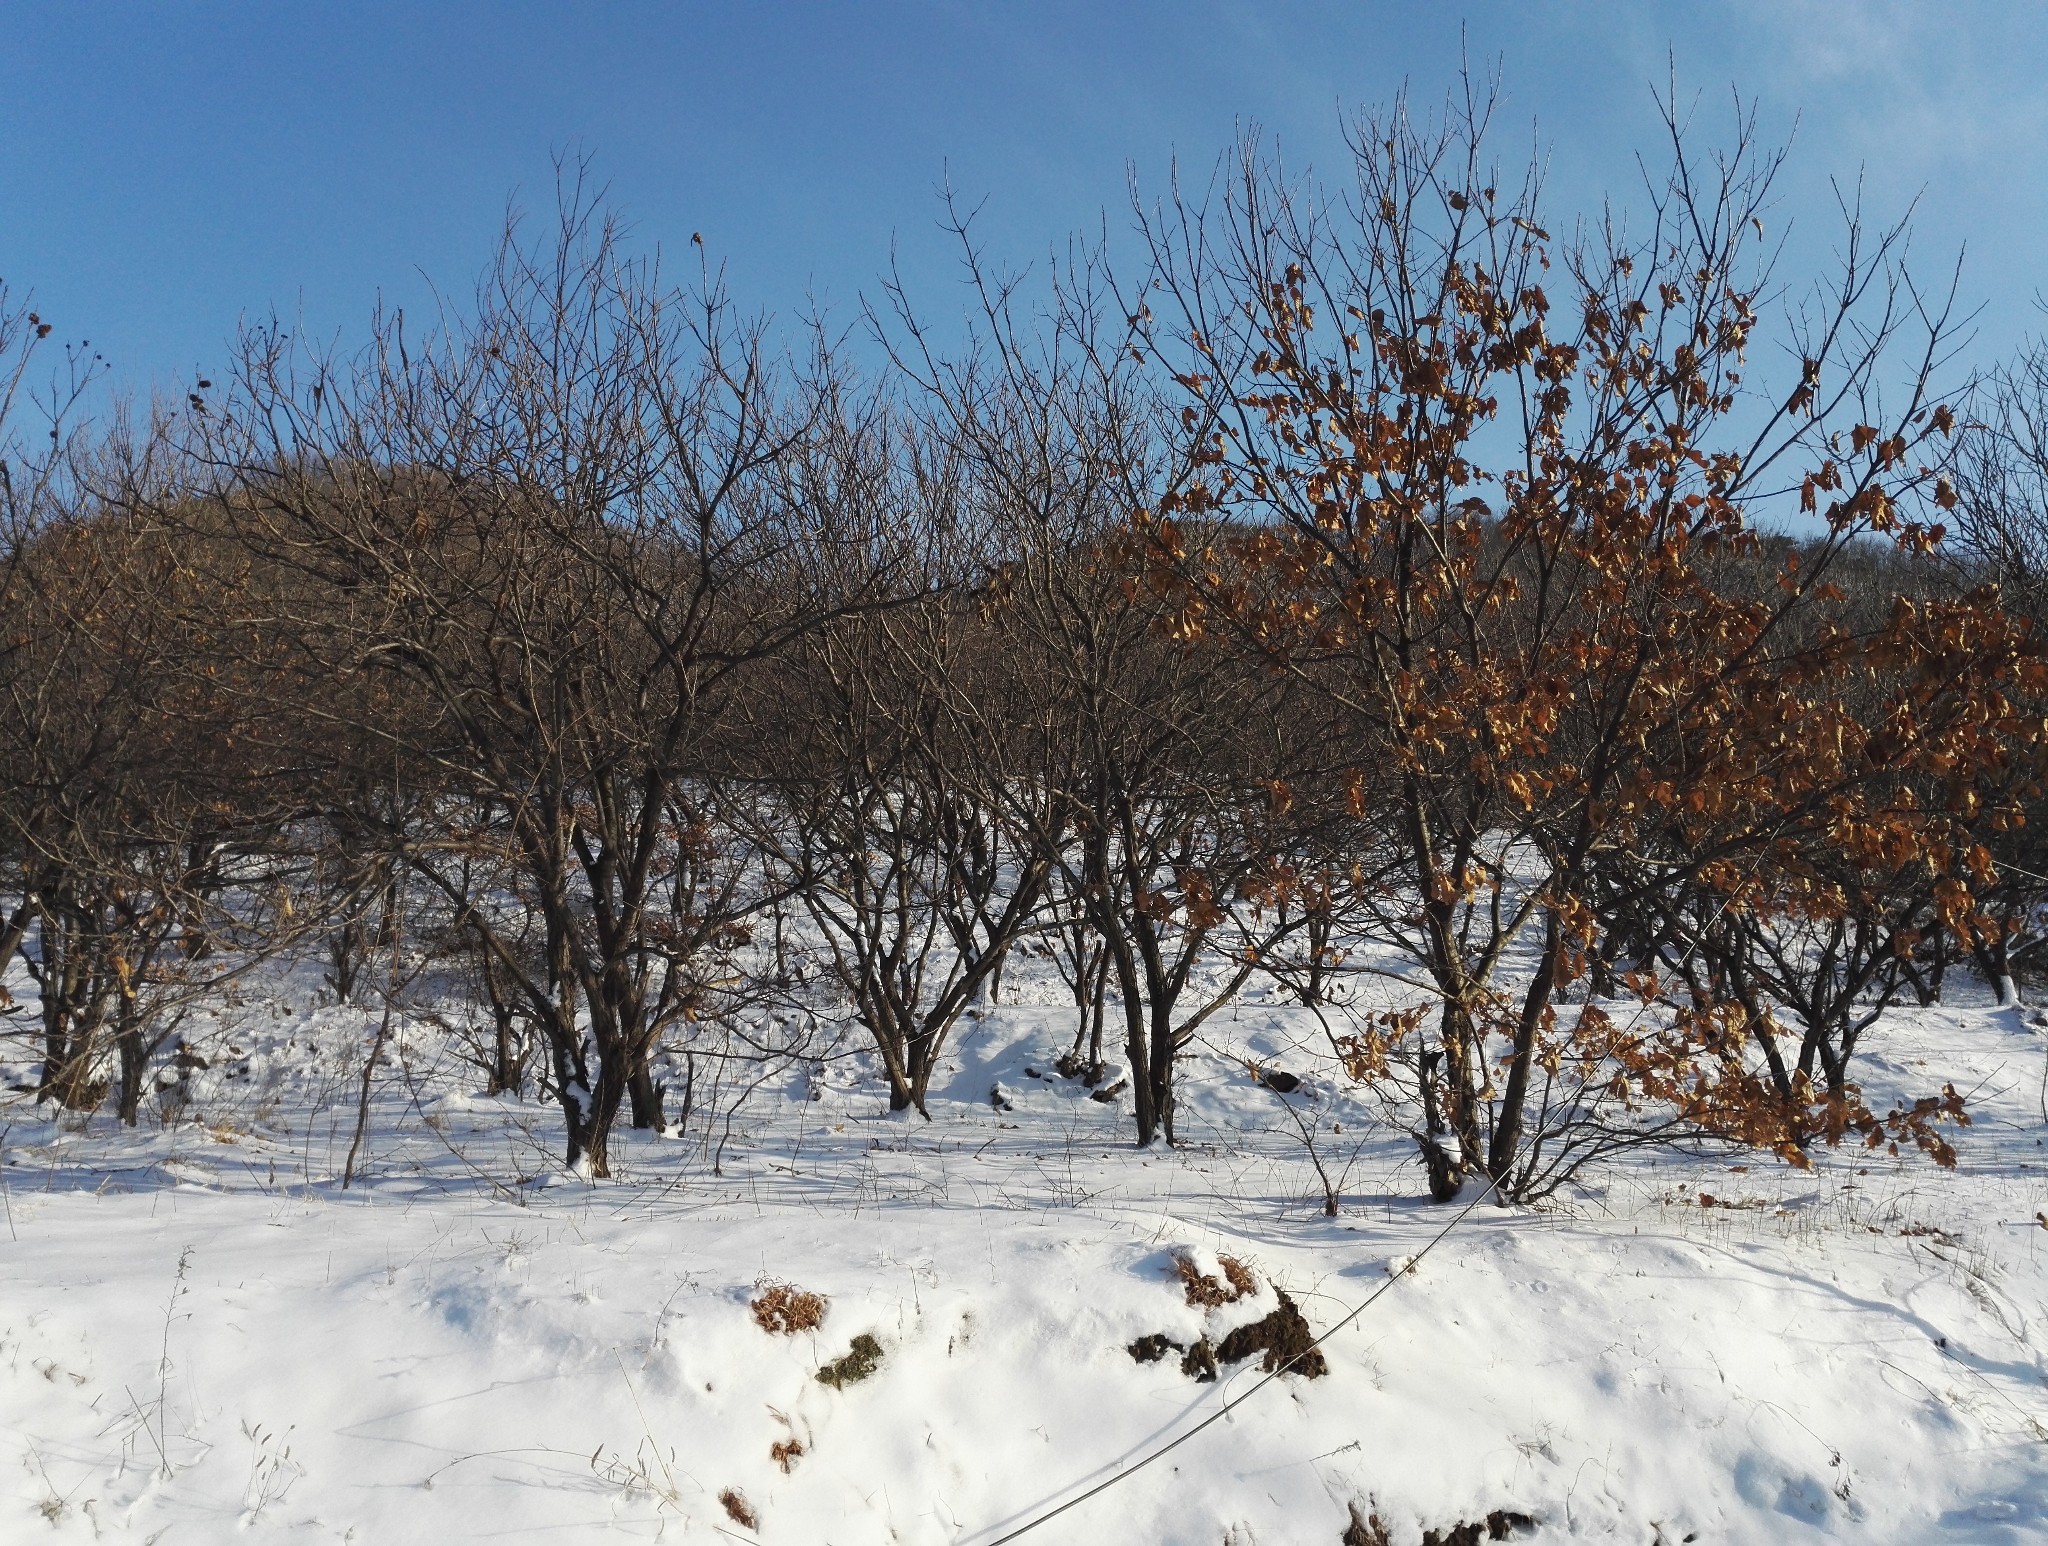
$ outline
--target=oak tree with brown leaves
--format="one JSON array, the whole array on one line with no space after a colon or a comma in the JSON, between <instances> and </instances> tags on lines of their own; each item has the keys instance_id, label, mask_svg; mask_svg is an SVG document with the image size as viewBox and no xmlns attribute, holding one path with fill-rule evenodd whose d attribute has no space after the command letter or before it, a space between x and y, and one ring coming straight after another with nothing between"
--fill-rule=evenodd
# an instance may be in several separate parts
<instances>
[{"instance_id":1,"label":"oak tree with brown leaves","mask_svg":"<svg viewBox=\"0 0 2048 1546\"><path fill-rule=\"evenodd\" d=\"M1851 888L1800 879L1799 845L1820 841L1865 873L1914 852L1933 868L1943 922L1964 929L1983 858L1960 828L1981 796L1962 771L2007 760L2031 732L2015 705L2039 672L2024 638L1983 596L1897 605L1869 629L1832 617L1831 568L1856 544L1875 538L1924 552L1941 534L1915 511L1955 497L1933 468L1954 418L1933 388L1948 316L1923 300L1900 262L1901 230L1872 237L1851 212L1841 271L1783 324L1794 376L1775 387L1753 365L1770 265L1758 241L1775 159L1758 151L1745 118L1728 153L1699 157L1669 112L1671 158L1640 226L1609 218L1553 238L1533 170L1511 184L1486 158L1490 97L1472 84L1428 125L1400 106L1352 128L1353 186L1328 199L1248 142L1209 205L1180 201L1147 217L1153 263L1132 304L1133 345L1180 383L1187 473L1149 512L1153 586L1178 598L1184 638L1226 633L1345 706L1361 726L1359 804L1401 854L1405 874L1382 898L1379 925L1434 987L1436 1033L1418 1055L1432 1193L1446 1199L1472 1174L1516 1198L1540 1194L1613 1145L1687 1130L1770 1144L1796 1156L1811 1138L1908 1135L1946 1157L1928 1122L1955 1110L1952 1092L1879 1120L1840 1082L1823 1091L1755 1076L1770 1029L1727 1003L1673 1011L1646 977L1633 1010L1568 1002L1614 913L1696 886L1734 913L1820 917L1849 910ZM1757 525L1774 498L1795 499L1824 535L1771 557ZM1355 1040L1358 1070L1380 1071L1412 1013ZM1868 714L1851 688L1881 672L1882 713ZM1949 772L1930 800L1904 774ZM1593 878L1624 859L1629 879L1602 892Z\"/></svg>"}]
</instances>

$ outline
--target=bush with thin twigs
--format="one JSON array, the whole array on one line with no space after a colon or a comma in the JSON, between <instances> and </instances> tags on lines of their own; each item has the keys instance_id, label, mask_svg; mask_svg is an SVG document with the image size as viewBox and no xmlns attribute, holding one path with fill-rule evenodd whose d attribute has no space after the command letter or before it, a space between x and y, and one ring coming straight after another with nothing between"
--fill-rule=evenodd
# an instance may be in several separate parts
<instances>
[{"instance_id":1,"label":"bush with thin twigs","mask_svg":"<svg viewBox=\"0 0 2048 1546\"><path fill-rule=\"evenodd\" d=\"M1188 1254L1175 1254L1172 1259L1172 1269L1183 1285L1187 1303L1191 1306L1210 1308L1235 1303L1258 1292L1257 1282L1249 1268L1236 1258L1229 1256L1218 1256L1222 1277L1206 1273Z\"/></svg>"}]
</instances>

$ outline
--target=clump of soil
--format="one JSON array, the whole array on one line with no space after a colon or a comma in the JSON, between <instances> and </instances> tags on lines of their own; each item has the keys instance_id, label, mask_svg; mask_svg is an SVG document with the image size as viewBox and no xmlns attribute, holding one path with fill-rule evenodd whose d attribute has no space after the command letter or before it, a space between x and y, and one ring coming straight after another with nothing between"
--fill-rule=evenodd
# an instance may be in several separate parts
<instances>
[{"instance_id":1,"label":"clump of soil","mask_svg":"<svg viewBox=\"0 0 2048 1546\"><path fill-rule=\"evenodd\" d=\"M1262 1319L1234 1329L1216 1346L1205 1335L1191 1346L1175 1341L1161 1332L1141 1337L1126 1346L1131 1357L1138 1363L1160 1362L1170 1352L1182 1352L1181 1371L1201 1383L1215 1380L1222 1365L1239 1362L1260 1353L1262 1373L1284 1372L1312 1379L1329 1373L1327 1361L1315 1344L1314 1332L1289 1295L1276 1288L1279 1306Z\"/></svg>"},{"instance_id":2,"label":"clump of soil","mask_svg":"<svg viewBox=\"0 0 2048 1546\"><path fill-rule=\"evenodd\" d=\"M1236 1363L1257 1353L1262 1354L1261 1371L1269 1373L1281 1370L1311 1379L1328 1374L1327 1360L1314 1344L1314 1333L1289 1295L1276 1287L1278 1307L1261 1320L1236 1328L1225 1337L1215 1354L1222 1363Z\"/></svg>"},{"instance_id":3,"label":"clump of soil","mask_svg":"<svg viewBox=\"0 0 2048 1546\"><path fill-rule=\"evenodd\" d=\"M1375 1512L1361 1516L1358 1504L1352 1502L1347 1505L1351 1521L1340 1538L1340 1546L1392 1546L1392 1539L1388 1528Z\"/></svg>"},{"instance_id":4,"label":"clump of soil","mask_svg":"<svg viewBox=\"0 0 2048 1546\"><path fill-rule=\"evenodd\" d=\"M1207 1338L1203 1337L1187 1350L1182 1360L1181 1367L1183 1374L1199 1382L1214 1382L1219 1376L1217 1353Z\"/></svg>"},{"instance_id":5,"label":"clump of soil","mask_svg":"<svg viewBox=\"0 0 2048 1546\"><path fill-rule=\"evenodd\" d=\"M1108 1072L1108 1063L1098 1060L1092 1062L1081 1057L1078 1052L1071 1049L1062 1053L1054 1063L1054 1071L1062 1077L1072 1080L1080 1080L1092 1087L1102 1083Z\"/></svg>"},{"instance_id":6,"label":"clump of soil","mask_svg":"<svg viewBox=\"0 0 2048 1546\"><path fill-rule=\"evenodd\" d=\"M1216 1350L1206 1337L1200 1338L1191 1346L1176 1342L1162 1333L1142 1337L1129 1344L1127 1350L1134 1361L1142 1364L1161 1361L1170 1352L1182 1353L1181 1372L1201 1383L1216 1380L1219 1373Z\"/></svg>"},{"instance_id":7,"label":"clump of soil","mask_svg":"<svg viewBox=\"0 0 2048 1546\"><path fill-rule=\"evenodd\" d=\"M1274 1285L1278 1306L1262 1319L1233 1329L1218 1346L1203 1335L1191 1347L1158 1332L1128 1343L1127 1352L1139 1363L1158 1362L1170 1351L1182 1353L1181 1372L1198 1381L1216 1380L1221 1365L1239 1362L1258 1354L1262 1355L1261 1370L1266 1373L1285 1372L1313 1379L1329 1373L1327 1361L1316 1346L1314 1333L1289 1294ZM1174 1253L1171 1268L1182 1285L1188 1306L1210 1309L1237 1303L1258 1293L1259 1285L1251 1270L1235 1257L1218 1256L1221 1277L1203 1271L1187 1253Z\"/></svg>"},{"instance_id":8,"label":"clump of soil","mask_svg":"<svg viewBox=\"0 0 2048 1546\"><path fill-rule=\"evenodd\" d=\"M791 1335L816 1329L821 1323L830 1302L823 1296L809 1292L787 1283L771 1282L758 1285L759 1291L749 1306L757 1326L769 1334Z\"/></svg>"},{"instance_id":9,"label":"clump of soil","mask_svg":"<svg viewBox=\"0 0 2048 1546\"><path fill-rule=\"evenodd\" d=\"M1175 1343L1162 1333L1143 1336L1128 1345L1128 1352L1135 1361L1142 1364L1157 1362L1163 1359L1169 1350L1180 1350L1180 1344Z\"/></svg>"},{"instance_id":10,"label":"clump of soil","mask_svg":"<svg viewBox=\"0 0 2048 1546\"><path fill-rule=\"evenodd\" d=\"M1250 1270L1241 1261L1229 1256L1220 1256L1218 1260L1224 1279L1202 1272L1190 1257L1184 1254L1177 1254L1172 1257L1173 1269L1183 1284L1187 1303L1191 1306L1211 1308L1234 1303L1257 1292L1257 1282Z\"/></svg>"},{"instance_id":11,"label":"clump of soil","mask_svg":"<svg viewBox=\"0 0 2048 1546\"><path fill-rule=\"evenodd\" d=\"M1251 1063L1251 1072L1257 1082L1279 1094L1284 1095L1295 1093L1302 1087L1302 1081L1298 1076L1279 1069Z\"/></svg>"},{"instance_id":12,"label":"clump of soil","mask_svg":"<svg viewBox=\"0 0 2048 1546\"><path fill-rule=\"evenodd\" d=\"M1507 1540L1518 1531L1533 1528L1536 1522L1532 1516L1509 1510L1493 1510L1481 1521L1468 1521L1450 1527L1447 1531L1424 1530L1423 1546L1477 1546L1481 1540L1494 1541Z\"/></svg>"},{"instance_id":13,"label":"clump of soil","mask_svg":"<svg viewBox=\"0 0 2048 1546\"><path fill-rule=\"evenodd\" d=\"M863 1381L875 1373L883 1360L883 1348L872 1334L862 1333L852 1339L849 1352L839 1359L820 1368L815 1376L818 1381L838 1389Z\"/></svg>"},{"instance_id":14,"label":"clump of soil","mask_svg":"<svg viewBox=\"0 0 2048 1546\"><path fill-rule=\"evenodd\" d=\"M751 1531L757 1531L759 1527L759 1517L743 1494L737 1488L727 1488L718 1495L718 1500L728 1515L734 1522Z\"/></svg>"}]
</instances>

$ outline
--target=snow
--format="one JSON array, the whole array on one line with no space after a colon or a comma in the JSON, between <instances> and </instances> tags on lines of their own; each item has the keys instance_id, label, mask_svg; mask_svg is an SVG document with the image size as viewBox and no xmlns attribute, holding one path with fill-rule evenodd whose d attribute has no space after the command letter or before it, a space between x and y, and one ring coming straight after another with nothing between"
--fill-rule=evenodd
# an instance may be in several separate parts
<instances>
[{"instance_id":1,"label":"snow","mask_svg":"<svg viewBox=\"0 0 2048 1546\"><path fill-rule=\"evenodd\" d=\"M856 1055L768 1082L737 1110L713 1171L727 1109L679 1139L619 1134L623 1179L593 1184L560 1171L558 1111L494 1098L420 1026L400 1031L353 1187L339 1186L372 1013L313 1002L310 975L281 973L218 1008L217 1038L241 1050L191 1078L181 1119L122 1133L107 1116L56 1121L17 1095L0 1112L0 1541L581 1541L595 1538L989 1545L1246 1397L1225 1419L1023 1538L1027 1541L1337 1545L1356 1506L1404 1546L1501 1509L1532 1517L1527 1541L2012 1543L2048 1538L2048 1122L2041 1105L2045 1041L2030 1012L1981 1002L1887 1014L1862 1071L1874 1099L1957 1086L1975 1093L1959 1171L1844 1150L1805 1173L1745 1154L1631 1159L1536 1210L1479 1204L1432 1245L1457 1211L1427 1204L1412 1143L1315 1056L1323 1033L1306 1012L1255 992L1212 1023L1186 1071L1178 1151L1131 1149L1128 1109L1052 1072L1072 1012L1024 972L970 1025L932 1094L933 1121L890 1116L872 1062ZM1320 1333L1383 1291L1325 1344L1327 1377L1265 1379L1254 1359L1205 1384L1126 1349L1152 1333L1189 1345L1271 1313L1282 1289ZM1335 1219L1277 1095L1251 1081L1246 1060L1295 1072L1326 1093L1325 1163L1352 1163ZM772 1281L824 1294L830 1306L815 1331L770 1335L748 1305ZM1225 1254L1253 1270L1256 1293L1208 1310L1187 1302L1174 1255L1214 1273ZM873 1376L834 1390L815 1376L867 1333L883 1350Z\"/></svg>"}]
</instances>

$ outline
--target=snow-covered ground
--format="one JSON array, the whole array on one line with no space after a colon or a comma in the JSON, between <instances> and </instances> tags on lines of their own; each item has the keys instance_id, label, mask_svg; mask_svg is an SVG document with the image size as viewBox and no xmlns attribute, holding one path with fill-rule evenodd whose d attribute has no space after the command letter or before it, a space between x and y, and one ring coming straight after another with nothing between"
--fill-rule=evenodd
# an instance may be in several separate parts
<instances>
[{"instance_id":1,"label":"snow-covered ground","mask_svg":"<svg viewBox=\"0 0 2048 1546\"><path fill-rule=\"evenodd\" d=\"M2048 1538L2048 1171L2043 1037L2031 1012L1965 1005L1890 1015L1861 1071L1874 1100L1955 1084L1974 1095L1959 1171L1844 1152L1803 1174L1764 1158L1630 1160L1538 1210L1479 1205L1403 1274L1455 1213L1424 1203L1411 1143L1334 1084L1310 1016L1255 993L1218 1021L1185 1075L1179 1150L1134 1151L1126 1108L1047 1073L1068 1033L1056 983L1025 980L968 1028L928 1122L891 1117L863 1058L789 1070L681 1138L622 1137L624 1179L592 1185L556 1173L557 1117L545 1104L494 1099L423 1029L380 1075L358 1182L340 1188L369 1014L317 1004L311 973L280 975L221 1006L213 1060L176 1123L53 1122L18 1093L0 1111L0 1541L587 1541L603 1538L988 1546L1246 1398L1182 1445L1022 1537L1035 1545L1258 1546L1488 1539L1660 1542L2005 1542ZM1326 1376L1265 1379L1257 1356L1194 1380L1176 1352L1140 1363L1129 1345L1153 1335L1187 1347L1273 1315L1283 1290L1319 1333L1385 1290L1325 1344ZM1305 1075L1323 1111L1318 1148L1349 1175L1334 1219L1277 1097L1246 1076L1244 1055ZM749 1305L776 1283L825 1297L820 1324L788 1335L763 1329ZM1256 1285L1233 1303L1193 1305L1179 1262L1230 1295L1225 1255ZM867 1378L819 1381L866 1336L881 1357Z\"/></svg>"}]
</instances>

